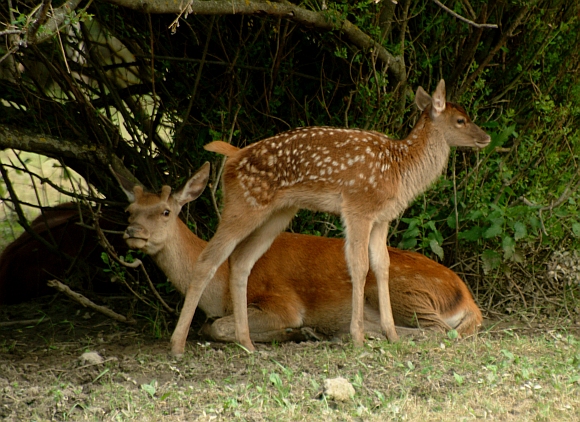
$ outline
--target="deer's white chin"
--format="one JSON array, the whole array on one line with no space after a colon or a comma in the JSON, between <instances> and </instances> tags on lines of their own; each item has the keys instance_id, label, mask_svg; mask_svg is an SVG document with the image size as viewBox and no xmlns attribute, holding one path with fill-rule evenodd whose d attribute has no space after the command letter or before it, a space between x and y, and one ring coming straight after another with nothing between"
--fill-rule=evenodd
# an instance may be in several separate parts
<instances>
[{"instance_id":1,"label":"deer's white chin","mask_svg":"<svg viewBox=\"0 0 580 422\"><path fill-rule=\"evenodd\" d=\"M139 250L143 250L143 252L146 252L147 240L139 238L126 238L125 240L130 249Z\"/></svg>"},{"instance_id":2,"label":"deer's white chin","mask_svg":"<svg viewBox=\"0 0 580 422\"><path fill-rule=\"evenodd\" d=\"M476 142L476 146L480 149L482 149L484 148L490 144L490 139L486 140L488 141L478 142Z\"/></svg>"}]
</instances>

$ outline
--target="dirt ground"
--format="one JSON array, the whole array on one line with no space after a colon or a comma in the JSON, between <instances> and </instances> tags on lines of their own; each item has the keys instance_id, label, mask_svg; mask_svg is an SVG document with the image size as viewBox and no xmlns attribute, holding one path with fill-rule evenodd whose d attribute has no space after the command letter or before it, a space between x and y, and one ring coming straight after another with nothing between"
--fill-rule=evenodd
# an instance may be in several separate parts
<instances>
[{"instance_id":1,"label":"dirt ground","mask_svg":"<svg viewBox=\"0 0 580 422\"><path fill-rule=\"evenodd\" d=\"M135 357L142 353L163 356L168 356L168 338L156 339L152 324L142 318L137 318L136 326L119 323L99 313L83 308L62 295L56 295L36 299L30 302L16 305L0 306L0 419L16 421L39 417L48 420L64 420L63 412L67 412L58 396L74 396L77 401L90 394L93 383L103 369L103 365L82 361L83 352L96 351L104 360L104 365L108 362L122 368L126 384L137 386L150 381L148 374L157 370L153 367L147 368ZM118 310L130 305L126 298L111 298L111 305ZM164 375L156 373L155 378L163 380ZM47 395L56 395L51 399L47 400ZM59 393L59 385L65 386Z\"/></svg>"},{"instance_id":2,"label":"dirt ground","mask_svg":"<svg viewBox=\"0 0 580 422\"><path fill-rule=\"evenodd\" d=\"M346 362L331 362L330 352L344 348L343 344L308 342L281 346L263 345L258 348L263 351L249 358L237 346L209 343L190 333L185 360L177 360L169 356L169 332L152 323L150 315L141 315L134 326L118 323L100 314L84 309L61 294L37 299L25 304L0 307L0 419L10 421L33 420L160 420L270 420L301 420L300 413L292 414L291 403L303 402L306 408L294 412L320 412L320 385L315 381L335 373L347 373L354 381L361 375L361 368L375 368L365 387L356 388L369 391L369 399L356 407L339 412L343 405L324 405L328 413L324 420L381 420L387 411L396 417L397 407L387 407L381 400L381 383L389 373L389 366L398 373L389 382L406 379L409 372L420 367L413 359L428 359L431 352L410 350L402 354L400 362L391 358L380 361L380 374L376 362L384 352L380 347L375 357L365 353L356 356L358 366L350 368ZM441 380L432 386L410 385L405 390L428 402L438 397L444 405L456 387L456 357L449 355L452 368L441 369ZM381 409L380 416L358 418L355 413L367 407ZM109 298L110 306L121 310L130 305L125 298ZM83 360L80 356L89 351L97 352L104 361L100 363ZM281 413L260 409L260 400L271 400ZM298 398L286 383L304 384ZM572 323L570 334L579 338L580 322ZM248 384L257 389L256 396L249 397L245 389ZM500 420L517 420L526 413L518 408L514 417ZM197 315L193 325L199 327L203 319ZM266 379L263 392L260 386L261 379ZM246 397L244 403L231 397ZM491 415L486 407L480 415ZM445 411L438 420L446 420ZM485 347L485 342L481 341L478 347ZM467 381L471 375L463 375Z\"/></svg>"}]
</instances>

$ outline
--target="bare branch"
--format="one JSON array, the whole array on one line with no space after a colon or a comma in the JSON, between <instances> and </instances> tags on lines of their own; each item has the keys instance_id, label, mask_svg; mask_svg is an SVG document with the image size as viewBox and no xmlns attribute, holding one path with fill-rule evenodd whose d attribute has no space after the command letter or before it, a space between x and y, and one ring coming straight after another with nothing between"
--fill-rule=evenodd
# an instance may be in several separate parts
<instances>
[{"instance_id":1,"label":"bare branch","mask_svg":"<svg viewBox=\"0 0 580 422\"><path fill-rule=\"evenodd\" d=\"M105 315L113 319L124 323L131 324L135 324L136 321L119 314L104 306L98 305L93 302L84 296L76 292L72 291L69 287L57 280L49 280L47 283L48 286L53 287L79 303L85 307L88 307Z\"/></svg>"},{"instance_id":2,"label":"bare branch","mask_svg":"<svg viewBox=\"0 0 580 422\"><path fill-rule=\"evenodd\" d=\"M146 2L139 0L106 0L110 3L146 13L161 14L179 14L185 12L185 18L188 14L211 15L268 15L288 19L306 26L328 31L339 30L356 46L365 50L373 49L377 51L377 57L385 64L398 81L406 81L406 75L402 56L394 56L381 45L355 25L329 10L318 12L306 9L288 2L280 3L274 3L269 1L253 0L234 0L224 1L214 0L204 1L192 0L186 7L180 2L170 2L166 0L153 0Z\"/></svg>"},{"instance_id":3,"label":"bare branch","mask_svg":"<svg viewBox=\"0 0 580 422\"><path fill-rule=\"evenodd\" d=\"M447 7L438 0L433 0L435 4L439 6L448 13L455 17L456 18L472 26L479 28L498 28L498 24L480 24L472 21L458 14L452 10Z\"/></svg>"},{"instance_id":4,"label":"bare branch","mask_svg":"<svg viewBox=\"0 0 580 422\"><path fill-rule=\"evenodd\" d=\"M8 30L0 31L0 36L10 35L15 34L24 34L25 32L24 30L16 29L12 29Z\"/></svg>"},{"instance_id":5,"label":"bare branch","mask_svg":"<svg viewBox=\"0 0 580 422\"><path fill-rule=\"evenodd\" d=\"M573 193L580 189L580 179L576 180L572 179L566 186L560 197L553 201L548 205L542 205L536 204L527 199L525 196L521 196L509 206L514 206L521 203L529 207L539 209L539 211L551 211L561 205L570 198ZM579 170L576 174L580 174ZM575 185L572 187L573 183Z\"/></svg>"},{"instance_id":6,"label":"bare branch","mask_svg":"<svg viewBox=\"0 0 580 422\"><path fill-rule=\"evenodd\" d=\"M520 10L520 11L508 28L502 35L496 46L492 48L485 59L480 64L476 70L469 75L469 76L456 93L455 97L459 98L463 94L464 90L472 84L489 64L495 55L505 44L512 35L515 30L520 24L528 12L531 5L527 5Z\"/></svg>"},{"instance_id":7,"label":"bare branch","mask_svg":"<svg viewBox=\"0 0 580 422\"><path fill-rule=\"evenodd\" d=\"M58 184L53 182L50 178L44 177L38 174L27 168L18 166L11 164L4 164L5 167L11 169L15 170L19 172L23 172L27 173L31 176L31 180L37 179L42 184L48 185L59 193L69 197L74 198L80 200L87 200L95 202L103 202L102 198L94 197L88 197L83 194L78 194L69 190L63 188ZM18 200L18 202L23 203L22 201ZM24 205L31 206L26 204Z\"/></svg>"}]
</instances>

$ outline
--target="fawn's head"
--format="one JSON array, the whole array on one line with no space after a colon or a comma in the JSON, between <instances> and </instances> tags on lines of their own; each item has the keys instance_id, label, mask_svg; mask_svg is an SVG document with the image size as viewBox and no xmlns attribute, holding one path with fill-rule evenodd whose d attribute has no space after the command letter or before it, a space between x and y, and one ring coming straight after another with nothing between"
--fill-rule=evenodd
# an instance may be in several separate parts
<instances>
[{"instance_id":1,"label":"fawn's head","mask_svg":"<svg viewBox=\"0 0 580 422\"><path fill-rule=\"evenodd\" d=\"M432 123L432 129L439 131L444 137L449 146L485 148L490 142L490 136L475 124L471 120L464 109L460 106L453 103L446 102L446 92L444 80L442 78L431 98L421 86L417 89L415 101L419 109L428 114L429 118Z\"/></svg>"},{"instance_id":2,"label":"fawn's head","mask_svg":"<svg viewBox=\"0 0 580 422\"><path fill-rule=\"evenodd\" d=\"M135 185L116 175L118 180L130 203L126 210L129 214L129 225L126 229L123 237L130 248L140 250L145 253L153 255L159 252L169 242L175 239L180 210L185 204L198 198L205 188L209 177L209 163L205 163L187 182L184 187L172 194L170 186L163 186L159 194L145 192L141 186Z\"/></svg>"}]
</instances>

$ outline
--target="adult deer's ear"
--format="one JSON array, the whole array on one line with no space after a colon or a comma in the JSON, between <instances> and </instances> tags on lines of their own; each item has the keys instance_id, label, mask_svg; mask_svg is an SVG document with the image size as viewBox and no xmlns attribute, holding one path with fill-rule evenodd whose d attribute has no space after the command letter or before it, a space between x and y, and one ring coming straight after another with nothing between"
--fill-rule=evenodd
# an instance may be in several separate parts
<instances>
[{"instance_id":1,"label":"adult deer's ear","mask_svg":"<svg viewBox=\"0 0 580 422\"><path fill-rule=\"evenodd\" d=\"M183 188L174 193L173 197L177 202L181 206L198 198L206 187L209 178L210 166L209 162L205 162L202 166L187 182Z\"/></svg>"},{"instance_id":2,"label":"adult deer's ear","mask_svg":"<svg viewBox=\"0 0 580 422\"><path fill-rule=\"evenodd\" d=\"M127 197L129 202L134 202L136 198L136 194L139 195L143 193L143 188L138 184L128 179L117 172L110 166L109 167L111 172L117 181L119 185Z\"/></svg>"}]
</instances>

